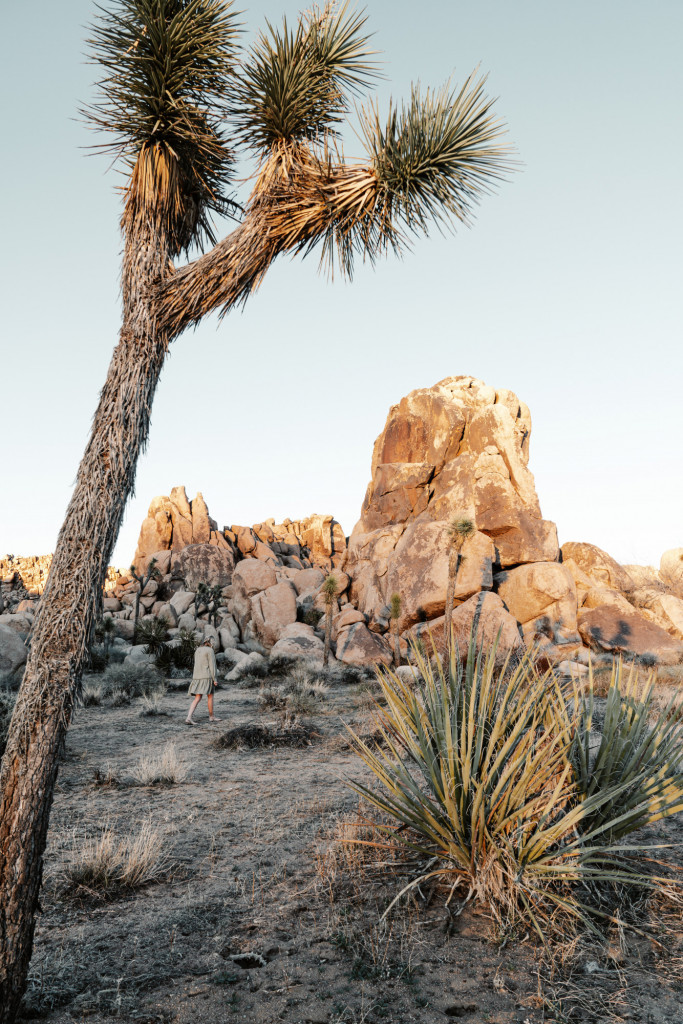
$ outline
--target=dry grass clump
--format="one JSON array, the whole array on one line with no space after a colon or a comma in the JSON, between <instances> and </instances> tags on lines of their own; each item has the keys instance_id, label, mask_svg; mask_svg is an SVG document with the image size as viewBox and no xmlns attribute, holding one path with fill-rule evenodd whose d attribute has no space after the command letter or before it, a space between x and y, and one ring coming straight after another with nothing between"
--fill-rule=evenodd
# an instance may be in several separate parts
<instances>
[{"instance_id":1,"label":"dry grass clump","mask_svg":"<svg viewBox=\"0 0 683 1024\"><path fill-rule=\"evenodd\" d=\"M220 734L213 741L211 745L218 749L236 750L249 749L283 747L303 748L311 745L313 739L318 735L309 725L292 720L285 719L282 723L280 728L259 724L248 724L237 727Z\"/></svg>"},{"instance_id":2,"label":"dry grass clump","mask_svg":"<svg viewBox=\"0 0 683 1024\"><path fill-rule=\"evenodd\" d=\"M143 754L135 767L131 770L130 774L137 784L142 786L159 785L173 785L184 781L191 766L180 758L174 743L170 742L157 754L151 753Z\"/></svg>"},{"instance_id":3,"label":"dry grass clump","mask_svg":"<svg viewBox=\"0 0 683 1024\"><path fill-rule=\"evenodd\" d=\"M63 868L64 884L62 891L76 895L91 894L106 898L114 898L127 892L164 880L169 874L171 863L165 852L165 840L150 822L144 822L136 834L117 836L112 828L106 828L99 837L82 840L75 836L72 845L73 858Z\"/></svg>"},{"instance_id":4,"label":"dry grass clump","mask_svg":"<svg viewBox=\"0 0 683 1024\"><path fill-rule=\"evenodd\" d=\"M649 855L629 838L633 831L683 809L683 706L671 703L653 719L653 686L640 687L634 672L624 681L619 664L614 667L600 732L596 728L593 692L583 699L572 682L559 682L552 670L539 673L530 654L514 666L496 667L496 649L477 649L471 641L466 666L453 656L446 670L417 657L424 684L414 690L388 669L380 678L384 703L376 706L375 719L387 748L378 750L351 733L355 748L380 786L352 785L359 795L400 824L388 844L402 843L416 857L415 876L399 896L423 882L446 886L448 906L456 897L485 906L503 934L516 927L533 928L542 939L569 920L592 927L610 917L609 899L659 883L645 859ZM388 845L379 838L373 843L378 850Z\"/></svg>"},{"instance_id":5,"label":"dry grass clump","mask_svg":"<svg viewBox=\"0 0 683 1024\"><path fill-rule=\"evenodd\" d=\"M276 711L292 716L310 715L320 711L329 693L329 688L323 678L312 668L304 663L294 666L286 683L273 687L262 687L259 696L259 710L263 712Z\"/></svg>"},{"instance_id":6,"label":"dry grass clump","mask_svg":"<svg viewBox=\"0 0 683 1024\"><path fill-rule=\"evenodd\" d=\"M167 712L162 709L162 704L165 694L165 689L160 689L142 697L141 700L140 717L153 717L166 716Z\"/></svg>"}]
</instances>

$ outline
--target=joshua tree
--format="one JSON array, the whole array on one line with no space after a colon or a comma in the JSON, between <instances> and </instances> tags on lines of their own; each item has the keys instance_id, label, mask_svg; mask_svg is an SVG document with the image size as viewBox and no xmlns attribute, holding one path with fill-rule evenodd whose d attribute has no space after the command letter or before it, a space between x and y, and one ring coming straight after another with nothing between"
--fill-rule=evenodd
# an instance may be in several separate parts
<instances>
[{"instance_id":1,"label":"joshua tree","mask_svg":"<svg viewBox=\"0 0 683 1024\"><path fill-rule=\"evenodd\" d=\"M325 632L324 647L323 666L327 667L329 660L334 602L338 594L338 582L336 576L330 573L324 581L321 590L325 604Z\"/></svg>"},{"instance_id":2,"label":"joshua tree","mask_svg":"<svg viewBox=\"0 0 683 1024\"><path fill-rule=\"evenodd\" d=\"M462 549L465 542L476 530L475 524L469 517L461 515L453 517L447 529L449 545L448 581L445 608L445 618L446 648L450 650L452 630L452 615L454 607L456 582L459 568L463 558Z\"/></svg>"},{"instance_id":3,"label":"joshua tree","mask_svg":"<svg viewBox=\"0 0 683 1024\"><path fill-rule=\"evenodd\" d=\"M136 636L138 628L140 601L142 595L145 588L151 579L158 580L162 577L157 567L157 559L153 557L149 563L146 572L142 574L138 574L134 565L130 565L130 572L132 576L138 583L138 587L135 598L134 613L134 637Z\"/></svg>"},{"instance_id":4,"label":"joshua tree","mask_svg":"<svg viewBox=\"0 0 683 1024\"><path fill-rule=\"evenodd\" d=\"M223 588L219 585L215 585L210 588L209 599L213 606L210 610L210 618L215 629L218 625L218 610L222 596L222 592Z\"/></svg>"},{"instance_id":5,"label":"joshua tree","mask_svg":"<svg viewBox=\"0 0 683 1024\"><path fill-rule=\"evenodd\" d=\"M204 582L199 582L196 587L195 592L194 602L195 618L197 618L199 613L199 609L202 604L208 606L211 599L211 588Z\"/></svg>"},{"instance_id":6,"label":"joshua tree","mask_svg":"<svg viewBox=\"0 0 683 1024\"><path fill-rule=\"evenodd\" d=\"M389 605L389 615L391 622L391 629L394 641L394 660L395 666L399 666L401 663L399 625L400 614L402 601L399 593L392 593Z\"/></svg>"},{"instance_id":7,"label":"joshua tree","mask_svg":"<svg viewBox=\"0 0 683 1024\"><path fill-rule=\"evenodd\" d=\"M91 50L101 70L98 97L86 112L95 128L110 134L109 154L124 170L123 207L122 325L34 625L32 643L0 773L0 1024L13 1021L25 987L57 761L79 684L81 669L105 574L148 433L155 390L171 341L215 309L224 313L246 301L278 255L321 248L322 260L330 265L335 254L343 274L351 275L355 255L373 262L388 251L404 250L409 234L426 234L431 223L467 222L472 207L509 168L509 150L500 140L504 127L492 116L483 81L470 77L460 89L414 90L404 106L391 104L385 121L372 103L359 114L365 161L349 165L337 145L337 130L349 110L349 98L371 85L377 74L362 16L334 3L300 17L295 27L269 27L248 50L239 48L236 18L230 0L110 0L111 10L101 10L92 33ZM227 199L237 152L256 158L251 193L241 209ZM232 213L239 223L218 243L211 222L215 214ZM206 242L212 248L181 267L173 262Z\"/></svg>"}]
</instances>

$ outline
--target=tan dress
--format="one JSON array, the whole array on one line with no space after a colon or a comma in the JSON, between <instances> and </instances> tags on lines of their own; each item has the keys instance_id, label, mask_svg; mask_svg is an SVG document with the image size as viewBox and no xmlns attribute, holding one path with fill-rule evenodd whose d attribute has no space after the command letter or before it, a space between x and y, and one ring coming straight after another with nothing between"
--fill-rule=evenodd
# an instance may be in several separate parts
<instances>
[{"instance_id":1,"label":"tan dress","mask_svg":"<svg viewBox=\"0 0 683 1024\"><path fill-rule=\"evenodd\" d=\"M195 651L193 677L188 691L190 695L211 694L215 691L216 661L213 649L208 646L201 646Z\"/></svg>"}]
</instances>

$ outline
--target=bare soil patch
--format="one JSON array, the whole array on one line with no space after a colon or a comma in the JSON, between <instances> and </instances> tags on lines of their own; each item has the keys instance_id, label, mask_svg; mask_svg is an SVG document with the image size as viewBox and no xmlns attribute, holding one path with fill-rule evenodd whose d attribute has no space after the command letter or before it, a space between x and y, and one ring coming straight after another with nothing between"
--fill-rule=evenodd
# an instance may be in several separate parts
<instances>
[{"instance_id":1,"label":"bare soil patch","mask_svg":"<svg viewBox=\"0 0 683 1024\"><path fill-rule=\"evenodd\" d=\"M638 909L662 945L617 926L602 945L583 937L544 953L529 935L501 947L492 938L488 918L472 911L451 917L437 892L418 890L382 925L380 916L410 876L340 842L365 814L344 781L367 779L366 770L348 746L343 720L368 737L373 735L367 690L346 686L332 687L307 721L286 722L275 712L259 710L259 691L225 687L215 697L220 723L211 726L201 705L196 729L183 724L188 705L185 682L175 680L154 715L144 714L141 699L119 707L89 707L79 710L69 733L53 811L25 1017L57 1024L88 1020L98 1024L121 1021L221 1024L232 1020L252 1024L426 1024L458 1018L473 1024L521 1024L638 1021L661 1024L683 1021L683 931L679 907L663 897ZM87 885L65 889L65 878L92 839L138 835L144 825L161 839L165 868L151 883L107 895ZM178 767L178 783L140 785L135 765L168 752L171 743ZM676 818L652 830L648 838L680 843L683 825ZM279 743L277 736L298 729L304 736L300 745Z\"/></svg>"}]
</instances>

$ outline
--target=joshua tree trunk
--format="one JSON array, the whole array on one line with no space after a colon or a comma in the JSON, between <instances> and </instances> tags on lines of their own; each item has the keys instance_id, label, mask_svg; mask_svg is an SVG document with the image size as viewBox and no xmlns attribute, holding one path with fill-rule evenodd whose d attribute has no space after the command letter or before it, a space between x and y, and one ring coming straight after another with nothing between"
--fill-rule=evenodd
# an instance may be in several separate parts
<instances>
[{"instance_id":1,"label":"joshua tree trunk","mask_svg":"<svg viewBox=\"0 0 683 1024\"><path fill-rule=\"evenodd\" d=\"M460 558L460 552L453 546L449 553L448 580L445 608L445 619L444 624L446 644L447 650L450 650L452 631L452 614L454 609L455 597L455 589Z\"/></svg>"},{"instance_id":2,"label":"joshua tree trunk","mask_svg":"<svg viewBox=\"0 0 683 1024\"><path fill-rule=\"evenodd\" d=\"M23 994L33 945L34 921L42 875L43 857L59 758L78 689L87 640L100 602L105 575L128 497L133 487L137 458L147 439L152 401L167 350L167 335L158 332L149 314L148 288L166 274L170 262L164 247L139 234L126 239L123 280L124 312L120 341L113 355L75 487L57 543L47 583L32 632L29 655L0 771L0 1024L13 1022Z\"/></svg>"},{"instance_id":3,"label":"joshua tree trunk","mask_svg":"<svg viewBox=\"0 0 683 1024\"><path fill-rule=\"evenodd\" d=\"M397 617L393 623L394 653L394 663L397 668L401 665L400 639L399 628L399 621Z\"/></svg>"},{"instance_id":4,"label":"joshua tree trunk","mask_svg":"<svg viewBox=\"0 0 683 1024\"><path fill-rule=\"evenodd\" d=\"M330 601L326 604L325 619L325 633L324 644L323 667L328 667L331 642L332 625L333 615L333 608L332 601Z\"/></svg>"}]
</instances>

